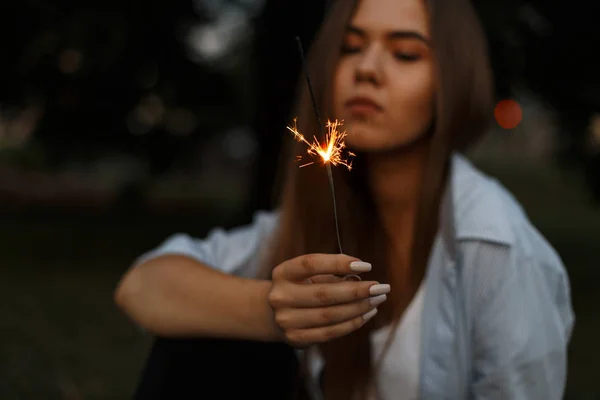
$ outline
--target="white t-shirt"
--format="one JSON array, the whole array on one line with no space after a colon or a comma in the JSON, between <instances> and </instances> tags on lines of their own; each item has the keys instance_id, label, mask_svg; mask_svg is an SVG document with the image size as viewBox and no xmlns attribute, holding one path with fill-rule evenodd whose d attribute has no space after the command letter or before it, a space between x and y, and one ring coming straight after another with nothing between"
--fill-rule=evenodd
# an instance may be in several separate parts
<instances>
[{"instance_id":1,"label":"white t-shirt","mask_svg":"<svg viewBox=\"0 0 600 400\"><path fill-rule=\"evenodd\" d=\"M420 347L421 319L423 307L424 285L422 284L407 309L398 325L395 335L376 377L376 385L379 397L372 394L371 400L413 400L418 398L419 388ZM320 377L324 364L323 360L316 347L307 350L309 362L308 369L311 378L307 384L309 393L314 400L323 400L320 384ZM390 333L391 326L387 326L373 332L371 337L372 355L372 365L380 360L381 354ZM301 356L302 351L297 352Z\"/></svg>"}]
</instances>

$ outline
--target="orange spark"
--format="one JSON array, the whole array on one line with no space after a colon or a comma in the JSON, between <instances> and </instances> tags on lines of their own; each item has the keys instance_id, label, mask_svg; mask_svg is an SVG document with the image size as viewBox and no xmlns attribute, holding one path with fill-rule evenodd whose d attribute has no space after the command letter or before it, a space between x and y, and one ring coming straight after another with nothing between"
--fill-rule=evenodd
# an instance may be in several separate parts
<instances>
[{"instance_id":1,"label":"orange spark","mask_svg":"<svg viewBox=\"0 0 600 400\"><path fill-rule=\"evenodd\" d=\"M345 166L350 171L353 165L350 160L344 157L345 141L347 135L346 131L342 131L338 128L343 125L343 121L336 120L333 122L328 120L326 125L327 131L325 138L325 143L321 144L315 136L313 136L313 143L309 142L297 129L297 118L294 118L294 126L286 128L293 133L296 140L303 142L308 146L307 153L312 156L320 156L324 164L328 163L334 166L341 165ZM314 164L314 161L300 166L303 167ZM347 151L348 156L356 156L351 152Z\"/></svg>"}]
</instances>

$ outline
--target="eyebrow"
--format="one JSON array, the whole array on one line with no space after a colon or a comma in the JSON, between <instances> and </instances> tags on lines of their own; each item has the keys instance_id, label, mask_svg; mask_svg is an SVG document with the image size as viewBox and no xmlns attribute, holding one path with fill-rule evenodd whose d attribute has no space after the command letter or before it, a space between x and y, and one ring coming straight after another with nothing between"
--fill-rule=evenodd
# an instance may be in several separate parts
<instances>
[{"instance_id":1,"label":"eyebrow","mask_svg":"<svg viewBox=\"0 0 600 400\"><path fill-rule=\"evenodd\" d=\"M404 30L398 31L392 31L386 34L387 39L415 39L420 41L424 43L429 46L431 42L424 35L416 31ZM365 31L355 26L350 25L346 27L346 32L356 34L362 37L367 36Z\"/></svg>"}]
</instances>

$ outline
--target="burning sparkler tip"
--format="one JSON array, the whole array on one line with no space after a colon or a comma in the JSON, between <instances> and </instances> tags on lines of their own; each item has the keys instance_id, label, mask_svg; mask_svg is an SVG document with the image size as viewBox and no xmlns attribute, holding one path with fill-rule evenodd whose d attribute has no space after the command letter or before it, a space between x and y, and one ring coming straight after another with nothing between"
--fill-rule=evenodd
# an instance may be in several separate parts
<instances>
[{"instance_id":1,"label":"burning sparkler tip","mask_svg":"<svg viewBox=\"0 0 600 400\"><path fill-rule=\"evenodd\" d=\"M304 142L308 146L307 153L312 156L316 155L320 156L324 164L330 164L334 166L342 165L351 170L351 161L346 158L343 153L346 147L345 142L346 132L338 129L339 126L343 125L343 121L334 121L328 120L326 125L328 129L325 135L325 143L321 144L315 135L313 138L313 143L309 142L297 128L297 118L294 118L294 127L289 126L286 128L294 134L294 138L300 142ZM351 152L347 152L349 156L356 156ZM303 165L304 166L310 165L315 162Z\"/></svg>"}]
</instances>

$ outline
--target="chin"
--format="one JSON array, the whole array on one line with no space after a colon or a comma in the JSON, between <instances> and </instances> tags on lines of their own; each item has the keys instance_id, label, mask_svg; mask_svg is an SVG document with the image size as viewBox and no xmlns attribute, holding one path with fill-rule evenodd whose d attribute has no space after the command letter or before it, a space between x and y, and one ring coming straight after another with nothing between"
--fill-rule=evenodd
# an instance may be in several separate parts
<instances>
[{"instance_id":1,"label":"chin","mask_svg":"<svg viewBox=\"0 0 600 400\"><path fill-rule=\"evenodd\" d=\"M376 129L353 124L349 124L345 128L347 132L346 143L347 147L351 150L361 152L377 152L386 150L394 147L394 143L390 139L389 135Z\"/></svg>"},{"instance_id":2,"label":"chin","mask_svg":"<svg viewBox=\"0 0 600 400\"><path fill-rule=\"evenodd\" d=\"M347 133L346 142L346 146L352 151L370 153L383 153L392 151L409 149L422 142L430 137L431 129L415 129L408 132L399 132L386 129L382 129L378 126L370 126L359 123L348 123L345 128Z\"/></svg>"}]
</instances>

